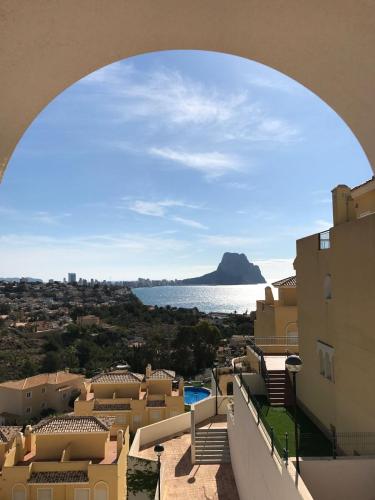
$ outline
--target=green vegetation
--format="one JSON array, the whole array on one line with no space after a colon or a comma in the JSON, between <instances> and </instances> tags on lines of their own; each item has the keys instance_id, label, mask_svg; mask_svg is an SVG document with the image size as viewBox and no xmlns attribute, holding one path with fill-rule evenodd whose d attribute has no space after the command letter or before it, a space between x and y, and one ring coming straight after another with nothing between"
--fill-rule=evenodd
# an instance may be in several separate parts
<instances>
[{"instance_id":1,"label":"green vegetation","mask_svg":"<svg viewBox=\"0 0 375 500\"><path fill-rule=\"evenodd\" d=\"M289 450L289 456L295 456L295 440L293 407L274 407L270 406L265 397L257 396L256 398L260 405L261 414L269 427L273 427L275 438L275 445L281 457L285 444L285 433L288 432ZM297 416L300 444L300 456L332 456L332 446L330 442L299 407L297 410Z\"/></svg>"},{"instance_id":2,"label":"green vegetation","mask_svg":"<svg viewBox=\"0 0 375 500\"><path fill-rule=\"evenodd\" d=\"M2 344L0 356L0 381L16 379L67 368L91 376L105 369L127 362L133 371L143 373L147 364L151 363L154 368L168 368L189 379L212 365L220 342L235 334L251 334L254 319L250 316L234 314L219 318L211 317L195 308L153 307L145 306L127 287L102 285L86 286L68 285L59 283L37 284L16 284L0 284L1 299L0 304L2 313L7 315L7 319L0 319L0 337ZM94 315L100 319L100 325L82 326L76 323L78 316ZM37 331L37 321L47 321L52 327L50 332Z\"/></svg>"}]
</instances>

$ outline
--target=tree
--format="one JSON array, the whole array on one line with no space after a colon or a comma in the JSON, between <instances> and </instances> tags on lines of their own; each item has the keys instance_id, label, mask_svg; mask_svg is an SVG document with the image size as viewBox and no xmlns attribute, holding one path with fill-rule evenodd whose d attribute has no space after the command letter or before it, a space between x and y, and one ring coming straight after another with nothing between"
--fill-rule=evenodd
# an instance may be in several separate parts
<instances>
[{"instance_id":1,"label":"tree","mask_svg":"<svg viewBox=\"0 0 375 500\"><path fill-rule=\"evenodd\" d=\"M42 365L42 370L43 372L47 372L49 373L57 371L62 367L61 365L62 359L58 352L54 351L50 351L45 354Z\"/></svg>"}]
</instances>

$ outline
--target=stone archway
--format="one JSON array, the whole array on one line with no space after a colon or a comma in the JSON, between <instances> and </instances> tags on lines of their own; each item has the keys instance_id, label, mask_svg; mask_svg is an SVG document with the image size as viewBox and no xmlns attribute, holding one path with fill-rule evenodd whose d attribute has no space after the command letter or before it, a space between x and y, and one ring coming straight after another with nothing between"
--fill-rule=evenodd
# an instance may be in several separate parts
<instances>
[{"instance_id":1,"label":"stone archway","mask_svg":"<svg viewBox=\"0 0 375 500\"><path fill-rule=\"evenodd\" d=\"M101 67L127 57L147 52L172 49L193 49L223 52L248 58L270 66L297 80L318 95L340 115L356 135L371 163L375 167L375 142L372 137L375 127L375 101L372 96L375 85L375 66L373 62L375 42L375 11L371 0L352 0L303 2L299 0L193 0L184 3L173 0L54 0L2 0L0 9L0 177L4 171L13 151L24 132L42 109L59 93L84 76Z\"/></svg>"}]
</instances>

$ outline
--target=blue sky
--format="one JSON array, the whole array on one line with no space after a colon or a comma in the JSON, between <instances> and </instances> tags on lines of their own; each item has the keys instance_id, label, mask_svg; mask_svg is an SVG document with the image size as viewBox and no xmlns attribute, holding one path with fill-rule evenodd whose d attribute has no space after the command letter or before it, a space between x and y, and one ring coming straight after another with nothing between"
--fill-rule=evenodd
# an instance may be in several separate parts
<instances>
[{"instance_id":1,"label":"blue sky","mask_svg":"<svg viewBox=\"0 0 375 500\"><path fill-rule=\"evenodd\" d=\"M178 278L194 276L215 269L224 251L245 252L250 260L258 262L267 279L272 280L291 273L297 238L326 229L331 223L330 190L339 183L355 185L372 176L369 164L357 140L336 113L311 92L282 74L252 61L223 54L192 51L173 51L147 54L116 63L91 74L62 93L37 117L16 148L0 187L0 276L29 276L60 279L71 271L80 276L99 279Z\"/></svg>"}]
</instances>

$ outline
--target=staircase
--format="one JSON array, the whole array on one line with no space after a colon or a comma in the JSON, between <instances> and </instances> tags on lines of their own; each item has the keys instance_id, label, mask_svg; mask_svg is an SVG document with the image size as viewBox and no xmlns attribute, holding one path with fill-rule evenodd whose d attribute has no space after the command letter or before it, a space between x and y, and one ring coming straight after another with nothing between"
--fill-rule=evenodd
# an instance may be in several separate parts
<instances>
[{"instance_id":1,"label":"staircase","mask_svg":"<svg viewBox=\"0 0 375 500\"><path fill-rule=\"evenodd\" d=\"M266 380L266 384L269 400L271 406L285 406L289 404L290 400L290 386L286 370L268 370L268 379Z\"/></svg>"},{"instance_id":2,"label":"staircase","mask_svg":"<svg viewBox=\"0 0 375 500\"><path fill-rule=\"evenodd\" d=\"M211 464L230 463L230 455L227 431L227 428L196 428L195 433L195 464Z\"/></svg>"}]
</instances>

